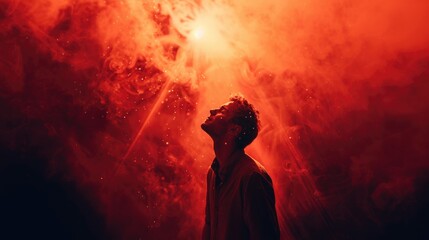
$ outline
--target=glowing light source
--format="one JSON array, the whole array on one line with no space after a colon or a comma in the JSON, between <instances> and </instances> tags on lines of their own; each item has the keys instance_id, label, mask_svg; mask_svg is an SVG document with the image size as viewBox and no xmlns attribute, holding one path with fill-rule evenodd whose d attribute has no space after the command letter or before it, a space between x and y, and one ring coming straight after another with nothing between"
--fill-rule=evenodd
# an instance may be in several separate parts
<instances>
[{"instance_id":1,"label":"glowing light source","mask_svg":"<svg viewBox=\"0 0 429 240\"><path fill-rule=\"evenodd\" d=\"M197 28L193 30L192 35L196 40L197 40L201 39L204 35L204 29L201 27L197 27Z\"/></svg>"},{"instance_id":2,"label":"glowing light source","mask_svg":"<svg viewBox=\"0 0 429 240\"><path fill-rule=\"evenodd\" d=\"M197 68L202 65L209 65L214 62L218 65L224 63L229 66L231 59L236 59L238 50L236 46L243 46L243 44L237 42L242 40L236 36L244 36L241 34L242 28L238 15L226 4L222 4L217 2L203 1L202 5L190 4L178 5L173 7L169 7L169 13L172 19L171 25L182 35L186 37L186 41L187 45L183 46L181 53L185 58L192 59L193 67ZM191 61L184 61L188 63Z\"/></svg>"}]
</instances>

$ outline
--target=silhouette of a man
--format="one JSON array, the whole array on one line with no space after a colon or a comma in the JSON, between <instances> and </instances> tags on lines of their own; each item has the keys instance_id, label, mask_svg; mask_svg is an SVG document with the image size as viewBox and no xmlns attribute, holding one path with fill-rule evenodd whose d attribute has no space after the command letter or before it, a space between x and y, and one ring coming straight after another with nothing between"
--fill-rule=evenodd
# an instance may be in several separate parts
<instances>
[{"instance_id":1,"label":"silhouette of a man","mask_svg":"<svg viewBox=\"0 0 429 240\"><path fill-rule=\"evenodd\" d=\"M218 240L261 239L267 240L279 238L279 228L275 206L275 197L271 179L263 166L244 152L244 148L252 142L258 134L259 128L258 112L254 108L247 100L240 96L234 96L226 103L217 109L210 110L210 115L200 127L211 137L214 143L215 158L208 171L207 178L207 193L206 198L205 221L203 232L203 239Z\"/></svg>"}]
</instances>

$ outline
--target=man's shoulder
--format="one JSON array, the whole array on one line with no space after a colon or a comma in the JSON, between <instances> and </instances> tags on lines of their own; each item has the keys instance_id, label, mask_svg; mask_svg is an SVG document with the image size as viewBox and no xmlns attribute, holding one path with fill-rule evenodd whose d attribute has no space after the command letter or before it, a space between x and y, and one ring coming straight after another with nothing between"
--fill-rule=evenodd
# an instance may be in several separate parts
<instances>
[{"instance_id":1,"label":"man's shoulder","mask_svg":"<svg viewBox=\"0 0 429 240\"><path fill-rule=\"evenodd\" d=\"M259 176L270 179L269 175L264 166L256 160L246 154L240 162L240 171L242 178L246 178L247 179Z\"/></svg>"}]
</instances>

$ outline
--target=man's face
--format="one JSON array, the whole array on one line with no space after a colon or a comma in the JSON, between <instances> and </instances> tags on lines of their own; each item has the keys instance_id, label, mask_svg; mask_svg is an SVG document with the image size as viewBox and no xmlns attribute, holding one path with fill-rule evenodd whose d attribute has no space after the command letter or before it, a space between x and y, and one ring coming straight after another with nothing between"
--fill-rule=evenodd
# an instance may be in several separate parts
<instances>
[{"instance_id":1,"label":"man's face","mask_svg":"<svg viewBox=\"0 0 429 240\"><path fill-rule=\"evenodd\" d=\"M224 104L218 108L210 110L210 115L201 126L204 131L206 132L214 139L220 138L226 134L231 124L230 121L233 115L235 110L237 107L237 103L231 101Z\"/></svg>"}]
</instances>

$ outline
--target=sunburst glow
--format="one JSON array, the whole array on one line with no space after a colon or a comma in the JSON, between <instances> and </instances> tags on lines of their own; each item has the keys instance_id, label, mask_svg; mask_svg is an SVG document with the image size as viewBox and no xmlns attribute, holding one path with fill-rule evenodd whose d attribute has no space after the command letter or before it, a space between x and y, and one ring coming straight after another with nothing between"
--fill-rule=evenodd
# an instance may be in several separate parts
<instances>
[{"instance_id":1,"label":"sunburst glow","mask_svg":"<svg viewBox=\"0 0 429 240\"><path fill-rule=\"evenodd\" d=\"M21 166L34 172L16 178L23 169L0 171L19 183L3 196L20 196L0 206L28 200L28 192L36 197L35 207L46 202L49 212L81 204L48 205L57 198L37 201L46 191L37 187L21 188L21 182L32 176L43 176L43 183L56 178L68 183L57 191L57 184L49 185L54 193L74 190L90 202L97 217L72 221L56 221L62 213L53 213L54 220L34 225L32 220L25 221L29 226L22 226L16 220L17 229L63 229L67 232L51 238L60 239L82 229L105 226L108 237L73 236L78 239L200 239L204 211L206 173L214 156L211 139L199 129L210 109L222 105L232 93L241 92L260 112L262 126L259 137L245 150L265 166L273 178L282 239L329 239L370 238L391 239L397 235L388 233L402 224L414 230L427 229L416 217L421 209L427 209L427 191L429 183L428 149L429 35L427 24L429 0L415 0L412 4L401 0L122 0L1 0L0 5L0 107L3 111L0 117L1 164L9 158L12 166ZM28 209L19 204L4 219L41 219L42 210L27 218ZM57 228L50 226L57 222L65 224ZM11 228L12 237L19 232ZM86 214L73 214L76 219ZM403 238L414 239L404 233ZM29 238L47 238L43 235Z\"/></svg>"}]
</instances>

